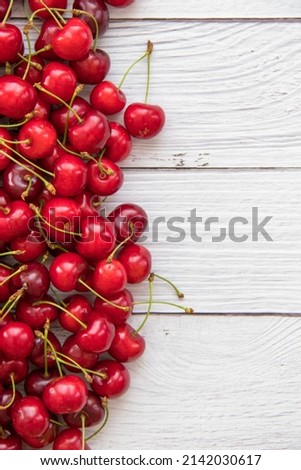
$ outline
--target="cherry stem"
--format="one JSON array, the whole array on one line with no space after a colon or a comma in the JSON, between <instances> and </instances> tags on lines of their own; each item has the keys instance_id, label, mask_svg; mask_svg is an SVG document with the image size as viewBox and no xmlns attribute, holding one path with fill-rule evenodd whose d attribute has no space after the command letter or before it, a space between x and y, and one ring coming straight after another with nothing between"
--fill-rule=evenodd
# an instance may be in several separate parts
<instances>
[{"instance_id":1,"label":"cherry stem","mask_svg":"<svg viewBox=\"0 0 301 470\"><path fill-rule=\"evenodd\" d=\"M194 313L194 310L192 308L188 307L184 307L178 304L172 303L173 302L161 301L154 301L151 303L161 305L167 305L172 306L184 311L186 313L190 314ZM150 303L147 301L138 301L140 302L136 302L132 305L144 305Z\"/></svg>"},{"instance_id":2,"label":"cherry stem","mask_svg":"<svg viewBox=\"0 0 301 470\"><path fill-rule=\"evenodd\" d=\"M160 279L168 284L172 287L176 294L179 299L180 299L184 298L184 294L177 288L175 284L166 278L161 275L157 274L158 273L153 273L154 277Z\"/></svg>"},{"instance_id":3,"label":"cherry stem","mask_svg":"<svg viewBox=\"0 0 301 470\"><path fill-rule=\"evenodd\" d=\"M8 256L21 255L25 253L25 250L13 250L15 251L10 251L2 253L0 253L0 257Z\"/></svg>"},{"instance_id":4,"label":"cherry stem","mask_svg":"<svg viewBox=\"0 0 301 470\"><path fill-rule=\"evenodd\" d=\"M88 328L87 327L87 325L83 322L81 320L68 310L62 306L53 302L44 300L40 300L42 301L37 301L33 303L33 306L44 305L44 304L54 306L56 307L67 314L74 320L84 329Z\"/></svg>"},{"instance_id":5,"label":"cherry stem","mask_svg":"<svg viewBox=\"0 0 301 470\"><path fill-rule=\"evenodd\" d=\"M41 226L39 217L36 221L35 226L38 230L43 239L49 248L53 250L57 249L61 249L64 252L68 252L68 250L67 250L61 246L55 243L50 242L44 232L42 227Z\"/></svg>"},{"instance_id":6,"label":"cherry stem","mask_svg":"<svg viewBox=\"0 0 301 470\"><path fill-rule=\"evenodd\" d=\"M12 396L9 402L5 405L0 406L0 410L5 410L9 408L14 402L16 394L16 390L14 377L14 373L11 373L10 376L12 388Z\"/></svg>"},{"instance_id":7,"label":"cherry stem","mask_svg":"<svg viewBox=\"0 0 301 470\"><path fill-rule=\"evenodd\" d=\"M91 156L86 152L78 153L74 151L71 150L67 147L59 140L57 140L58 145L64 150L69 153L73 155L77 156L81 158L90 158Z\"/></svg>"},{"instance_id":8,"label":"cherry stem","mask_svg":"<svg viewBox=\"0 0 301 470\"><path fill-rule=\"evenodd\" d=\"M1 24L4 25L5 25L10 15L14 1L13 3L13 0L10 0L10 2L4 18Z\"/></svg>"},{"instance_id":9,"label":"cherry stem","mask_svg":"<svg viewBox=\"0 0 301 470\"><path fill-rule=\"evenodd\" d=\"M103 430L107 423L109 418L109 413L108 402L107 398L102 398L102 405L105 411L105 416L102 424L99 429L87 438L86 441L87 441L94 438L97 435Z\"/></svg>"},{"instance_id":10,"label":"cherry stem","mask_svg":"<svg viewBox=\"0 0 301 470\"><path fill-rule=\"evenodd\" d=\"M27 63L26 68L23 75L23 80L26 80L27 77L29 72L30 68L32 62L31 61L32 54L31 43L29 37L29 30L27 26L25 26L23 32L26 38L27 45L28 49L28 59Z\"/></svg>"},{"instance_id":11,"label":"cherry stem","mask_svg":"<svg viewBox=\"0 0 301 470\"><path fill-rule=\"evenodd\" d=\"M37 88L38 90L43 92L49 96L52 97L61 103L69 109L75 116L79 123L80 123L83 121L75 110L65 101L42 86L41 83L35 83L33 86Z\"/></svg>"},{"instance_id":12,"label":"cherry stem","mask_svg":"<svg viewBox=\"0 0 301 470\"><path fill-rule=\"evenodd\" d=\"M85 446L86 442L85 440L86 428L85 424L86 420L86 417L84 413L81 413L80 417L81 419L81 423L82 441L82 446L81 444L82 450L85 450Z\"/></svg>"},{"instance_id":13,"label":"cherry stem","mask_svg":"<svg viewBox=\"0 0 301 470\"><path fill-rule=\"evenodd\" d=\"M5 128L14 128L22 126L32 119L34 116L34 112L31 112L25 116L24 120L18 123L12 124L0 124L0 127Z\"/></svg>"},{"instance_id":14,"label":"cherry stem","mask_svg":"<svg viewBox=\"0 0 301 470\"><path fill-rule=\"evenodd\" d=\"M47 342L48 338L48 334L50 327L50 322L48 318L44 326L44 377L47 378L49 377L48 362L48 356L47 358L48 352Z\"/></svg>"},{"instance_id":15,"label":"cherry stem","mask_svg":"<svg viewBox=\"0 0 301 470\"><path fill-rule=\"evenodd\" d=\"M94 290L86 283L81 279L79 279L78 282L80 283L90 291L96 296L107 303L112 306L120 309L124 311L129 311L129 307L123 306L118 305L110 301L104 297L99 294Z\"/></svg>"},{"instance_id":16,"label":"cherry stem","mask_svg":"<svg viewBox=\"0 0 301 470\"><path fill-rule=\"evenodd\" d=\"M30 62L28 58L19 53L18 52L18 56L22 59L14 66L16 67L18 66L24 62ZM42 71L43 69L42 65L33 61L31 61L31 66L38 70L38 71Z\"/></svg>"},{"instance_id":17,"label":"cherry stem","mask_svg":"<svg viewBox=\"0 0 301 470\"><path fill-rule=\"evenodd\" d=\"M6 152L2 150L1 153L9 159L18 165L22 167L35 176L43 182L46 188L51 194L55 194L56 192L54 186L50 183L44 178L32 169L23 164L19 161L10 155ZM17 151L11 149L14 153L19 155ZM4 143L3 145L7 147Z\"/></svg>"},{"instance_id":18,"label":"cherry stem","mask_svg":"<svg viewBox=\"0 0 301 470\"><path fill-rule=\"evenodd\" d=\"M11 212L9 208L7 207L0 206L0 210L3 214L7 215Z\"/></svg>"},{"instance_id":19,"label":"cherry stem","mask_svg":"<svg viewBox=\"0 0 301 470\"><path fill-rule=\"evenodd\" d=\"M151 54L152 50L149 46L150 40L147 45L147 49L145 53L140 57L133 62L128 68L122 78L118 86L118 90L120 90L127 77L133 68L146 57L147 57Z\"/></svg>"},{"instance_id":20,"label":"cherry stem","mask_svg":"<svg viewBox=\"0 0 301 470\"><path fill-rule=\"evenodd\" d=\"M71 112L69 108L68 109L66 116L66 119L64 131L63 140L63 145L66 145L68 130L69 121L70 113ZM79 84L74 91L69 103L69 105L73 110L72 106L75 99L78 94L83 90L84 86L83 84Z\"/></svg>"},{"instance_id":21,"label":"cherry stem","mask_svg":"<svg viewBox=\"0 0 301 470\"><path fill-rule=\"evenodd\" d=\"M93 50L95 53L97 46L97 42L99 34L99 28L98 23L94 15L86 11L82 10L81 10L76 9L72 10L73 15L76 16L85 15L89 17L94 21L95 29L95 36L93 46Z\"/></svg>"},{"instance_id":22,"label":"cherry stem","mask_svg":"<svg viewBox=\"0 0 301 470\"><path fill-rule=\"evenodd\" d=\"M49 223L41 214L38 208L33 204L29 204L29 207L35 212L36 216L40 219L47 225L51 228L57 231L62 233L66 233L70 235L79 236L81 236L81 233L74 232L63 229L61 229Z\"/></svg>"},{"instance_id":23,"label":"cherry stem","mask_svg":"<svg viewBox=\"0 0 301 470\"><path fill-rule=\"evenodd\" d=\"M45 10L49 13L60 28L62 29L63 27L61 23L66 24L66 22L63 18L62 15L60 15L56 9L50 8L45 4L43 0L41 0L40 4L41 3L44 7L44 11Z\"/></svg>"},{"instance_id":24,"label":"cherry stem","mask_svg":"<svg viewBox=\"0 0 301 470\"><path fill-rule=\"evenodd\" d=\"M131 234L121 242L119 243L108 257L106 261L107 263L111 263L112 262L114 257L120 248L128 242L132 237L134 233L134 225L131 221L129 224L131 230Z\"/></svg>"},{"instance_id":25,"label":"cherry stem","mask_svg":"<svg viewBox=\"0 0 301 470\"><path fill-rule=\"evenodd\" d=\"M150 274L149 278L148 276L149 295L148 307L147 312L143 321L139 327L135 330L134 335L138 335L145 325L148 319L151 312L152 305L153 301L152 297L153 295L153 282L154 278L153 274Z\"/></svg>"},{"instance_id":26,"label":"cherry stem","mask_svg":"<svg viewBox=\"0 0 301 470\"><path fill-rule=\"evenodd\" d=\"M92 156L87 154L88 155L84 154L83 157L88 159L94 161L97 165L99 169L100 173L100 175L105 175L105 177L107 176L114 175L114 171L110 169L105 169L101 163L101 160L103 155L105 151L105 148L100 155L98 159Z\"/></svg>"},{"instance_id":27,"label":"cherry stem","mask_svg":"<svg viewBox=\"0 0 301 470\"><path fill-rule=\"evenodd\" d=\"M7 144L24 143L28 143L29 139L25 141L18 141L20 142L15 141L11 141L4 139L0 139L0 145L2 145L14 153L20 158L30 165L37 169L38 170L52 177L55 177L54 173L48 171L39 166L32 161L28 160L28 159L18 152L12 147L11 147ZM43 180L44 184L46 183ZM48 181L46 182L50 184ZM21 165L20 163L17 164Z\"/></svg>"},{"instance_id":28,"label":"cherry stem","mask_svg":"<svg viewBox=\"0 0 301 470\"><path fill-rule=\"evenodd\" d=\"M73 359L72 359L68 356L64 355L63 353L57 352L57 357L59 362L64 365L74 367L80 370L83 374L88 383L91 383L92 381L92 377L88 374L89 370L84 368ZM68 360L61 359L64 358Z\"/></svg>"},{"instance_id":29,"label":"cherry stem","mask_svg":"<svg viewBox=\"0 0 301 470\"><path fill-rule=\"evenodd\" d=\"M33 180L31 176L29 175L25 175L24 180L26 180L28 183L25 191L23 191L21 195L21 199L24 200L29 196L29 193L31 189L33 182Z\"/></svg>"},{"instance_id":30,"label":"cherry stem","mask_svg":"<svg viewBox=\"0 0 301 470\"><path fill-rule=\"evenodd\" d=\"M149 91L150 87L150 83L151 67L150 68L151 62L151 54L153 50L153 43L150 41L148 41L147 46L148 55L147 58L147 82L145 98L145 104L147 103L148 99Z\"/></svg>"},{"instance_id":31,"label":"cherry stem","mask_svg":"<svg viewBox=\"0 0 301 470\"><path fill-rule=\"evenodd\" d=\"M59 421L52 419L50 419L50 422L60 427L66 427L64 424Z\"/></svg>"},{"instance_id":32,"label":"cherry stem","mask_svg":"<svg viewBox=\"0 0 301 470\"><path fill-rule=\"evenodd\" d=\"M25 17L29 20L30 19L30 15L31 11L30 13L28 9L27 9L25 4L25 0L22 0L22 6ZM32 25L29 26L32 27L33 27L37 33L40 33L40 31L36 26L32 24Z\"/></svg>"},{"instance_id":33,"label":"cherry stem","mask_svg":"<svg viewBox=\"0 0 301 470\"><path fill-rule=\"evenodd\" d=\"M18 269L8 276L1 282L0 283L0 287L1 287L8 281L14 277L27 269L28 267L27 265L23 265L18 268Z\"/></svg>"},{"instance_id":34,"label":"cherry stem","mask_svg":"<svg viewBox=\"0 0 301 470\"><path fill-rule=\"evenodd\" d=\"M11 311L22 296L26 290L26 288L24 287L12 294L1 309L0 312L0 318L3 322L3 320L10 312Z\"/></svg>"},{"instance_id":35,"label":"cherry stem","mask_svg":"<svg viewBox=\"0 0 301 470\"><path fill-rule=\"evenodd\" d=\"M50 349L57 366L57 367L60 377L63 377L63 374L61 366L58 358L57 353L52 343L51 342L41 331L37 330L36 329L35 334L38 338L42 339L46 342ZM48 353L47 354L48 356Z\"/></svg>"}]
</instances>

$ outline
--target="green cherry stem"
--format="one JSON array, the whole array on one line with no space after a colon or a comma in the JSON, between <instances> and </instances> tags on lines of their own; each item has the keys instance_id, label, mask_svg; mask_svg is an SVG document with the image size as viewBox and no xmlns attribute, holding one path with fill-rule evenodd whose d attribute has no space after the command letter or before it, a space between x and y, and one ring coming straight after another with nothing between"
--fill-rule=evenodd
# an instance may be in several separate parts
<instances>
[{"instance_id":1,"label":"green cherry stem","mask_svg":"<svg viewBox=\"0 0 301 470\"><path fill-rule=\"evenodd\" d=\"M23 121L17 123L11 124L0 124L0 127L5 128L11 129L23 126L25 124L33 118L35 114L36 113L32 112L26 115Z\"/></svg>"},{"instance_id":2,"label":"green cherry stem","mask_svg":"<svg viewBox=\"0 0 301 470\"><path fill-rule=\"evenodd\" d=\"M7 282L14 277L27 269L29 267L26 265L22 265L15 271L14 271L1 282L0 283L0 287L1 287Z\"/></svg>"},{"instance_id":3,"label":"green cherry stem","mask_svg":"<svg viewBox=\"0 0 301 470\"><path fill-rule=\"evenodd\" d=\"M147 82L145 98L145 104L147 103L149 94L150 84L151 66L151 56L153 49L153 43L150 41L148 41L147 46L148 55L147 56Z\"/></svg>"},{"instance_id":4,"label":"green cherry stem","mask_svg":"<svg viewBox=\"0 0 301 470\"><path fill-rule=\"evenodd\" d=\"M12 388L12 396L10 400L6 405L2 405L0 406L0 410L5 410L9 408L14 402L16 395L16 389L14 377L14 373L12 373L11 372L10 377Z\"/></svg>"},{"instance_id":5,"label":"green cherry stem","mask_svg":"<svg viewBox=\"0 0 301 470\"><path fill-rule=\"evenodd\" d=\"M171 286L175 292L178 298L180 299L184 298L184 294L177 288L175 284L166 278L161 275L157 274L158 273L153 273L154 277L159 279L165 282Z\"/></svg>"},{"instance_id":6,"label":"green cherry stem","mask_svg":"<svg viewBox=\"0 0 301 470\"><path fill-rule=\"evenodd\" d=\"M26 25L23 30L23 32L25 36L28 49L28 58L26 67L22 78L24 79L22 80L26 80L27 77L32 63L31 61L32 53L31 43L29 37L29 32L30 28Z\"/></svg>"},{"instance_id":7,"label":"green cherry stem","mask_svg":"<svg viewBox=\"0 0 301 470\"><path fill-rule=\"evenodd\" d=\"M0 318L3 322L3 320L10 312L11 311L22 296L26 290L26 288L24 287L12 294L1 309L0 312Z\"/></svg>"},{"instance_id":8,"label":"green cherry stem","mask_svg":"<svg viewBox=\"0 0 301 470\"><path fill-rule=\"evenodd\" d=\"M56 307L62 311L67 314L74 320L84 329L88 328L86 327L88 326L72 313L64 307L51 301L41 300L42 301L37 301L32 304L33 306L44 305L50 305Z\"/></svg>"},{"instance_id":9,"label":"green cherry stem","mask_svg":"<svg viewBox=\"0 0 301 470\"><path fill-rule=\"evenodd\" d=\"M134 225L131 221L129 224L131 231L130 235L117 245L112 252L107 258L107 263L111 263L112 262L114 257L121 247L127 243L132 237L134 233Z\"/></svg>"},{"instance_id":10,"label":"green cherry stem","mask_svg":"<svg viewBox=\"0 0 301 470\"><path fill-rule=\"evenodd\" d=\"M60 377L63 377L63 374L61 366L58 358L57 353L53 345L50 340L46 337L45 336L41 331L37 330L36 329L35 334L38 338L45 340L47 344L48 345L51 352L56 363L57 367ZM48 356L48 352L47 350L47 354Z\"/></svg>"},{"instance_id":11,"label":"green cherry stem","mask_svg":"<svg viewBox=\"0 0 301 470\"><path fill-rule=\"evenodd\" d=\"M68 427L62 423L61 422L54 419L50 419L50 422L60 427Z\"/></svg>"},{"instance_id":12,"label":"green cherry stem","mask_svg":"<svg viewBox=\"0 0 301 470\"><path fill-rule=\"evenodd\" d=\"M133 68L139 63L146 57L149 57L152 52L153 48L153 46L151 42L149 40L147 44L147 49L145 53L140 57L133 62L128 68L122 78L118 86L118 90L120 90L122 87L127 77Z\"/></svg>"},{"instance_id":13,"label":"green cherry stem","mask_svg":"<svg viewBox=\"0 0 301 470\"><path fill-rule=\"evenodd\" d=\"M159 305L165 305L172 306L184 311L186 313L190 314L194 313L194 310L192 308L188 307L184 307L178 304L170 302L164 301L158 301L156 300L151 303ZM138 305L144 305L150 303L147 301L140 301L138 302L134 302L133 306Z\"/></svg>"},{"instance_id":14,"label":"green cherry stem","mask_svg":"<svg viewBox=\"0 0 301 470\"><path fill-rule=\"evenodd\" d=\"M43 92L49 96L56 99L58 101L71 111L75 116L79 123L81 123L83 120L73 108L65 101L59 97L42 86L41 83L35 83L33 86L37 88L38 90Z\"/></svg>"},{"instance_id":15,"label":"green cherry stem","mask_svg":"<svg viewBox=\"0 0 301 470\"><path fill-rule=\"evenodd\" d=\"M10 2L4 18L1 24L2 25L4 26L6 23L10 15L14 1L13 3L13 0L10 0Z\"/></svg>"},{"instance_id":16,"label":"green cherry stem","mask_svg":"<svg viewBox=\"0 0 301 470\"><path fill-rule=\"evenodd\" d=\"M99 294L86 283L81 279L79 279L78 282L80 283L86 288L90 291L96 296L107 303L112 306L120 309L125 311L129 311L129 307L123 306L118 305L110 301L104 297Z\"/></svg>"},{"instance_id":17,"label":"green cherry stem","mask_svg":"<svg viewBox=\"0 0 301 470\"><path fill-rule=\"evenodd\" d=\"M29 204L29 206L35 213L37 217L43 221L46 225L55 230L62 233L67 233L71 235L77 236L81 236L81 234L79 233L70 231L56 227L47 221L41 214L38 208L33 204Z\"/></svg>"},{"instance_id":18,"label":"green cherry stem","mask_svg":"<svg viewBox=\"0 0 301 470\"><path fill-rule=\"evenodd\" d=\"M21 255L25 253L25 250L13 250L15 251L10 251L2 253L0 253L0 257L8 256Z\"/></svg>"},{"instance_id":19,"label":"green cherry stem","mask_svg":"<svg viewBox=\"0 0 301 470\"><path fill-rule=\"evenodd\" d=\"M81 426L82 438L82 442L81 444L82 450L85 450L85 446L86 442L85 437L86 439L86 427L85 425L86 421L86 417L84 413L81 413L80 417L81 419Z\"/></svg>"},{"instance_id":20,"label":"green cherry stem","mask_svg":"<svg viewBox=\"0 0 301 470\"><path fill-rule=\"evenodd\" d=\"M104 379L107 377L105 373L97 372L93 370L82 367L78 362L66 355L60 352L56 352L59 357L59 361L63 364L68 366L72 366L82 371L83 374L85 375L88 382L92 382L92 377L89 375L92 374L98 376Z\"/></svg>"},{"instance_id":21,"label":"green cherry stem","mask_svg":"<svg viewBox=\"0 0 301 470\"><path fill-rule=\"evenodd\" d=\"M66 116L66 120L65 125L63 139L63 145L65 146L67 141L68 131L69 120L70 114L71 113L70 108L68 108ZM78 94L83 90L84 86L83 84L79 84L74 91L69 103L69 105L73 110L72 106L75 99Z\"/></svg>"},{"instance_id":22,"label":"green cherry stem","mask_svg":"<svg viewBox=\"0 0 301 470\"><path fill-rule=\"evenodd\" d=\"M153 283L154 277L151 273L148 279L149 292L149 296L148 307L147 312L143 321L139 327L135 330L134 335L138 335L145 325L148 319L151 312L152 305L153 301L152 297L153 295Z\"/></svg>"},{"instance_id":23,"label":"green cherry stem","mask_svg":"<svg viewBox=\"0 0 301 470\"><path fill-rule=\"evenodd\" d=\"M87 441L94 438L95 437L103 430L107 423L109 418L109 413L108 402L107 398L102 398L102 405L105 411L105 416L102 424L101 424L100 428L87 438L86 441Z\"/></svg>"},{"instance_id":24,"label":"green cherry stem","mask_svg":"<svg viewBox=\"0 0 301 470\"><path fill-rule=\"evenodd\" d=\"M55 173L50 172L35 164L33 161L29 160L21 154L18 152L12 147L11 148L9 144L15 145L17 143L26 143L30 140L15 142L17 141L10 141L2 139L0 139L0 145L4 146L5 147L9 150L16 154L16 155L30 165L34 167L38 170L52 177L56 176L53 174Z\"/></svg>"}]
</instances>

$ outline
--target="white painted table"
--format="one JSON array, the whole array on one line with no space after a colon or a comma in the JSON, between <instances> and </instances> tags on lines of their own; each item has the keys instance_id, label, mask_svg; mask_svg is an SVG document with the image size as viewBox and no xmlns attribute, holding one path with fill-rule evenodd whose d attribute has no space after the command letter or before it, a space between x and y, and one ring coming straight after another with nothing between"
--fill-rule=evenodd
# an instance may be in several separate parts
<instances>
[{"instance_id":1,"label":"white painted table","mask_svg":"<svg viewBox=\"0 0 301 470\"><path fill-rule=\"evenodd\" d=\"M301 27L297 17L301 17L300 0L175 0L171 2L138 0L130 9L112 12L113 23L100 44L112 56L111 80L118 81L129 63L143 51L147 39L154 41L150 102L163 105L167 114L166 130L157 138L145 144L135 143L132 156L126 164L126 181L120 193L110 199L112 206L124 200L136 202L145 207L152 221L157 217L188 217L192 209L196 209L199 217L220 217L220 223L214 230L214 235L235 216L245 217L249 222L252 207L259 207L259 218L273 217L266 227L274 242L268 242L259 235L259 242L252 241L250 225L241 226L236 235L249 235L247 242L235 243L228 238L220 243L214 243L202 224L197 228L204 241L197 243L191 239L187 219L185 223L186 239L180 243L166 243L166 236L177 236L168 230L165 222L161 224L158 243L147 241L153 253L155 270L173 279L186 293L185 303L196 308L196 316L177 315L170 308L157 310L146 327L147 351L139 363L131 364L132 386L127 395L111 403L111 420L102 435L92 443L94 449L166 449L228 448L301 449L301 418L300 393L301 371L301 234ZM130 101L143 99L145 83L145 65L140 64L123 87ZM154 289L160 298L174 299L170 290L159 286ZM136 290L139 299L147 296L145 287Z\"/></svg>"}]
</instances>

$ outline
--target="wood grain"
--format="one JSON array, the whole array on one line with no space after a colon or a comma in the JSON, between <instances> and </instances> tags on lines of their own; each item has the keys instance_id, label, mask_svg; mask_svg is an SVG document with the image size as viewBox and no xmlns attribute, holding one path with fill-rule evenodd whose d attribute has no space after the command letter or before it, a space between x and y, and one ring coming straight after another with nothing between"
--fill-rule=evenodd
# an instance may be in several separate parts
<instances>
[{"instance_id":1,"label":"wood grain","mask_svg":"<svg viewBox=\"0 0 301 470\"><path fill-rule=\"evenodd\" d=\"M134 4L127 8L123 9L110 8L111 18L126 19L147 19L151 18L162 19L180 18L191 19L189 18L198 19L216 18L220 19L227 18L289 18L301 16L301 6L299 0L288 0L284 2L281 0L254 0L250 2L247 0L190 0L187 2L179 1L167 2L163 2L159 0L152 0L152 2L145 0L137 0ZM21 2L15 2L15 15L22 13Z\"/></svg>"},{"instance_id":2,"label":"wood grain","mask_svg":"<svg viewBox=\"0 0 301 470\"><path fill-rule=\"evenodd\" d=\"M153 236L149 232L146 246L150 246L153 256L153 269L175 281L186 294L185 303L194 308L200 313L301 313L301 240L300 236L301 220L301 194L300 189L301 171L270 171L168 170L164 171L148 170L127 170L124 185L118 193L109 198L108 210L123 202L134 202L143 206L149 215ZM229 221L236 216L244 217L249 221L248 225L236 225L237 237L246 234L249 238L240 244L230 240L228 234L224 242L212 242L212 237L219 235L221 227L229 228ZM268 242L260 234L257 242L252 240L252 207L259 207L259 222L269 215L273 219L265 226L274 242ZM203 217L203 222L198 222L196 232L202 238L202 242L193 241L190 233L191 225L187 219L194 208L198 217ZM180 234L170 231L167 226L172 217L182 217L184 223L175 221L175 226L185 231L185 240L176 242ZM155 292L157 298L174 300L171 290L158 283ZM220 223L213 225L211 233L205 231L204 222L207 217L220 217ZM147 285L134 289L140 299L147 298ZM160 312L173 311L173 309L159 306L154 310ZM155 221L159 216L163 218L156 229Z\"/></svg>"},{"instance_id":3,"label":"wood grain","mask_svg":"<svg viewBox=\"0 0 301 470\"><path fill-rule=\"evenodd\" d=\"M144 332L147 342L146 354L137 362L130 364L132 383L130 389L126 395L110 403L111 417L105 430L91 446L95 449L216 449L300 449L301 431L301 414L299 397L301 357L301 338L300 319L259 317L170 317L154 316L150 320Z\"/></svg>"}]
</instances>

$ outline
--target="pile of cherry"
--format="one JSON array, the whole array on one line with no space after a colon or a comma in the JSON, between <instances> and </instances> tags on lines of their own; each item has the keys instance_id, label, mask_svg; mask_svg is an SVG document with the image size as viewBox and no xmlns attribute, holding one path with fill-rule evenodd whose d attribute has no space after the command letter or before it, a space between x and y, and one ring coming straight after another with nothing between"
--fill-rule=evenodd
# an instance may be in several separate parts
<instances>
[{"instance_id":1,"label":"pile of cherry","mask_svg":"<svg viewBox=\"0 0 301 470\"><path fill-rule=\"evenodd\" d=\"M92 426L102 429L108 418L108 401L123 394L130 386L129 372L123 363L137 359L145 350L145 340L140 334L152 307L152 283L158 275L151 273L151 255L147 248L137 242L147 228L147 215L141 207L131 203L121 204L105 217L101 211L106 198L116 192L123 184L123 173L118 164L130 155L133 138L148 139L159 133L164 124L164 113L161 107L141 102L126 105L126 98L120 87L105 79L110 67L109 55L97 47L98 36L106 31L109 19L107 4L123 8L135 0L78 0L67 10L67 0L30 0L24 9L28 12L28 22L22 31L9 20L14 2L7 0L0 3L0 62L3 66L0 81L0 168L2 179L0 191L0 311L0 449L21 449L24 443L33 448L42 448L51 444L53 449L89 449L87 442L94 434L87 436L86 429ZM134 329L128 322L135 304L132 294L125 286L147 281L150 289L146 315L139 329ZM146 59L148 66L146 101L149 87L149 69L152 45L149 41L145 54L126 71L125 78L139 60ZM55 333L59 331L58 325L69 335L62 345ZM108 118L124 110L124 125ZM90 93L89 100L78 96L83 90ZM31 34L36 37L33 50ZM179 296L183 296L168 280ZM64 299L57 291L67 294Z\"/></svg>"}]
</instances>

